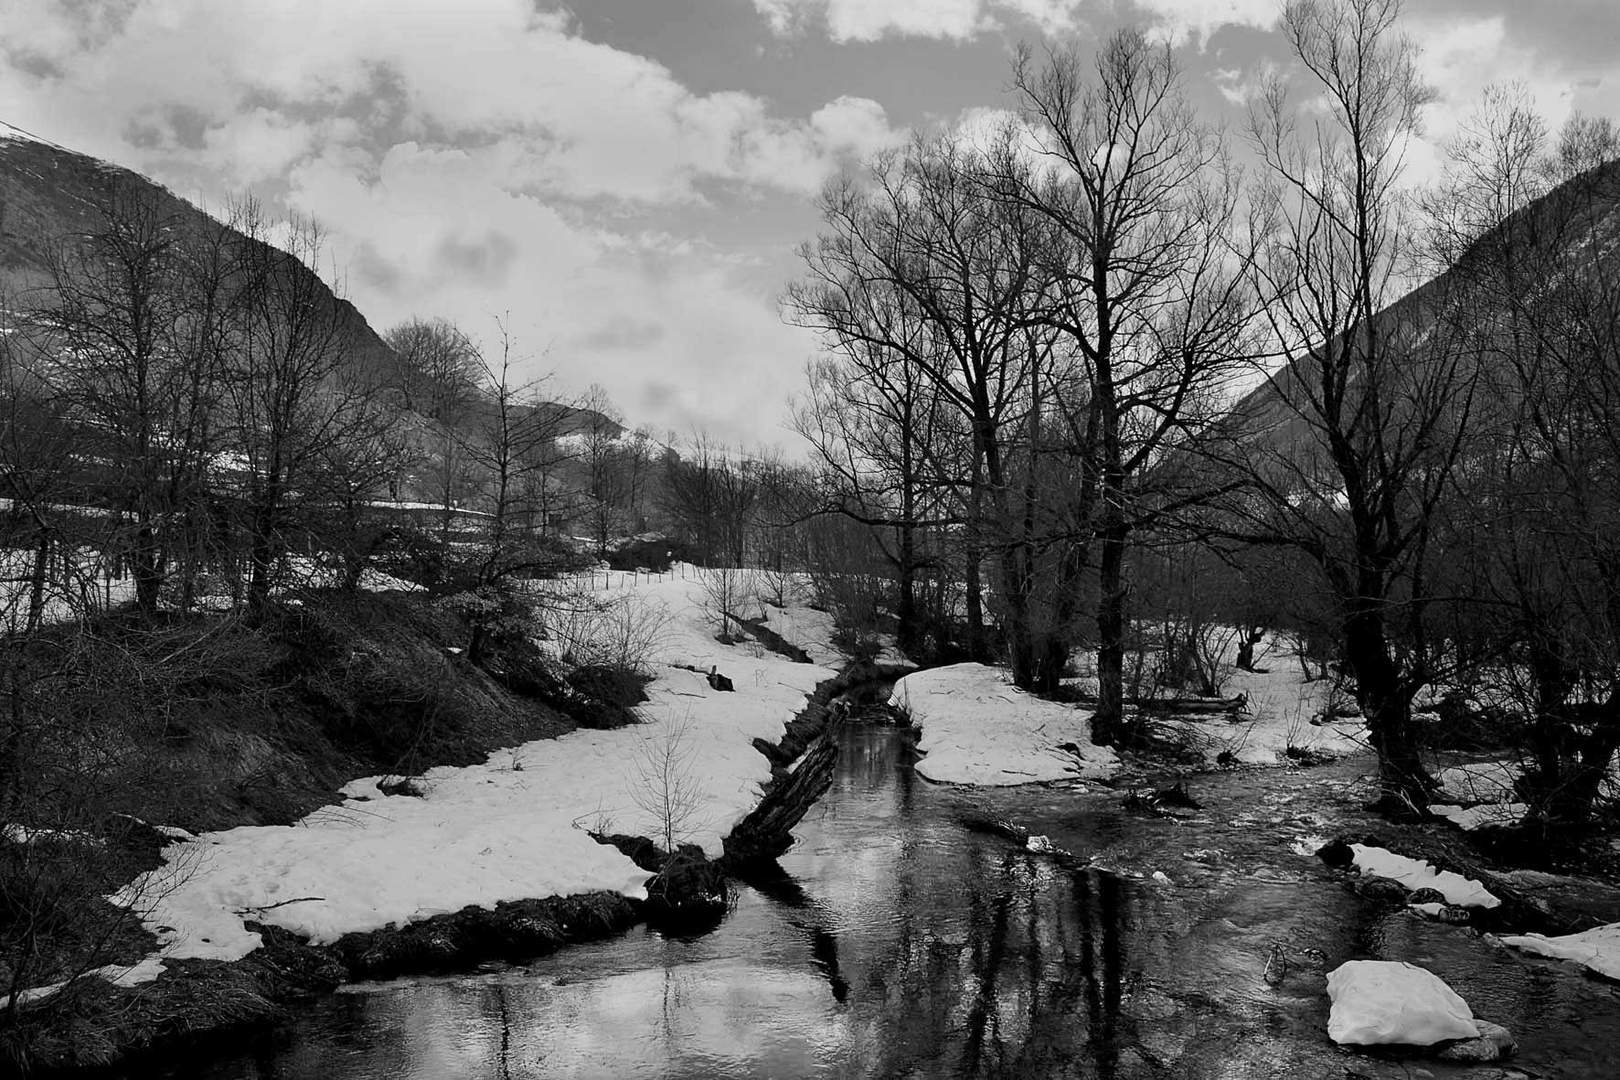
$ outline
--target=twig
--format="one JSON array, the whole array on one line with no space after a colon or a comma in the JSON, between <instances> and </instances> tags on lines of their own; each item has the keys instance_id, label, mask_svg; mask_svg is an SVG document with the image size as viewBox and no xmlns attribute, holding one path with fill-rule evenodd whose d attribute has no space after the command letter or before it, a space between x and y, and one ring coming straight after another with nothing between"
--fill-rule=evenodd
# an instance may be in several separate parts
<instances>
[{"instance_id":1,"label":"twig","mask_svg":"<svg viewBox=\"0 0 1620 1080\"><path fill-rule=\"evenodd\" d=\"M261 912L296 903L310 901L325 901L325 897L317 896L304 896L290 899L262 906L252 906L237 910L238 915L250 911L257 911Z\"/></svg>"}]
</instances>

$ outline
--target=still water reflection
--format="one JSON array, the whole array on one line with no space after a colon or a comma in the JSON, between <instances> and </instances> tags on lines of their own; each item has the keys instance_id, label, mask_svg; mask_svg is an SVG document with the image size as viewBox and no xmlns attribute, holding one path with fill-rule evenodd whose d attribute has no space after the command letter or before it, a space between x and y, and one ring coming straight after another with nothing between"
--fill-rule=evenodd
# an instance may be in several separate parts
<instances>
[{"instance_id":1,"label":"still water reflection","mask_svg":"<svg viewBox=\"0 0 1620 1080\"><path fill-rule=\"evenodd\" d=\"M930 786L914 776L906 737L891 728L849 729L833 789L797 832L798 842L775 873L744 884L731 917L710 934L681 941L644 929L525 965L464 976L353 987L233 1057L175 1067L167 1075L233 1080L438 1080L449 1077L1002 1077L1189 1078L1409 1076L1408 1065L1339 1051L1322 1037L1327 1005L1320 971L1299 971L1274 988L1260 977L1270 940L1304 941L1338 959L1382 955L1426 961L1486 1006L1480 1013L1516 1027L1539 1076L1610 1076L1607 1048L1620 1044L1614 991L1493 948L1471 935L1366 904L1285 847L1289 832L1316 822L1327 791L1319 775L1298 807L1239 776L1211 783L1207 816L1181 823L1124 818L1116 797L1048 791L974 793ZM969 805L1030 823L1070 850L1100 855L1108 865L1170 868L1160 880L1093 870L1074 872L958 823ZM1185 858L1185 849L1217 842L1222 858ZM1476 1068L1474 1078L1508 1075Z\"/></svg>"}]
</instances>

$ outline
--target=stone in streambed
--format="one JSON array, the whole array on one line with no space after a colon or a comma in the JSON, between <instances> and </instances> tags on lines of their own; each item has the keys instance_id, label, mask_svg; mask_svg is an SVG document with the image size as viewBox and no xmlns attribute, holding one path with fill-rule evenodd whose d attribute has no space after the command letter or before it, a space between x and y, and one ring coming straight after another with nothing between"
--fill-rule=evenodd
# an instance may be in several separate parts
<instances>
[{"instance_id":1,"label":"stone in streambed","mask_svg":"<svg viewBox=\"0 0 1620 1080\"><path fill-rule=\"evenodd\" d=\"M1437 1056L1442 1060L1467 1063L1482 1063L1498 1061L1515 1053L1517 1048L1516 1041L1507 1028L1486 1021L1475 1020L1481 1034L1477 1037L1453 1043L1440 1050Z\"/></svg>"}]
</instances>

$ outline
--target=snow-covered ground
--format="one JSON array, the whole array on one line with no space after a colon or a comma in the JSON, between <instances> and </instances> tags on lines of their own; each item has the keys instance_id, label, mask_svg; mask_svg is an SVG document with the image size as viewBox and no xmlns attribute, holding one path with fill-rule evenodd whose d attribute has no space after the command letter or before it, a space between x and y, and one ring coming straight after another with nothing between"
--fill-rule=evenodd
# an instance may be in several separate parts
<instances>
[{"instance_id":1,"label":"snow-covered ground","mask_svg":"<svg viewBox=\"0 0 1620 1080\"><path fill-rule=\"evenodd\" d=\"M382 795L375 776L347 785L345 802L319 810L292 826L244 827L206 834L164 849L165 866L133 882L120 898L140 910L163 947L134 968L101 972L119 983L146 982L161 973L163 960L192 957L228 960L242 957L260 945L245 919L285 927L317 942L478 905L604 889L640 896L647 875L615 849L592 841L586 829L657 835L662 824L642 807L652 801L638 766L667 750L681 763L682 789L691 792L676 840L696 842L718 855L721 837L754 806L770 765L750 743L758 736L774 742L816 684L834 673L825 667L795 663L760 649L718 644L702 612L700 584L677 573L649 581L645 575L608 574L598 583L600 597L670 614L660 638L649 702L638 708L647 723L613 731L584 730L494 753L481 766L431 769L424 777L425 796ZM699 673L674 666L716 667L734 681L735 693L714 692Z\"/></svg>"},{"instance_id":2,"label":"snow-covered ground","mask_svg":"<svg viewBox=\"0 0 1620 1080\"><path fill-rule=\"evenodd\" d=\"M1070 779L1097 779L1112 775L1120 763L1112 749L1091 744L1090 711L1038 698L1014 687L1003 669L968 663L916 672L897 681L889 704L906 711L921 731L917 748L925 755L915 770L935 782L995 786Z\"/></svg>"},{"instance_id":3,"label":"snow-covered ground","mask_svg":"<svg viewBox=\"0 0 1620 1080\"><path fill-rule=\"evenodd\" d=\"M762 605L766 626L789 643L803 649L814 663L830 666L843 662L844 654L831 644L835 630L834 617L830 612L800 605L783 608L767 603ZM881 647L873 660L880 665L915 666L898 648L890 634L880 635Z\"/></svg>"},{"instance_id":4,"label":"snow-covered ground","mask_svg":"<svg viewBox=\"0 0 1620 1080\"><path fill-rule=\"evenodd\" d=\"M1354 704L1342 691L1336 698L1332 679L1306 681L1294 653L1293 643L1284 635L1270 634L1256 647L1254 662L1257 673L1232 669L1236 648L1236 639L1228 643L1226 661L1230 671L1220 692L1227 697L1243 695L1247 706L1235 721L1193 719L1170 721L1180 737L1202 752L1209 765L1228 762L1255 765L1275 765L1287 761L1289 748L1321 757L1339 758L1367 748L1366 728L1361 718L1322 719L1329 704Z\"/></svg>"},{"instance_id":5,"label":"snow-covered ground","mask_svg":"<svg viewBox=\"0 0 1620 1080\"><path fill-rule=\"evenodd\" d=\"M814 663L830 666L838 662L841 654L831 645L834 632L834 619L832 613L803 606L785 608L764 604L766 626L790 644L803 649Z\"/></svg>"}]
</instances>

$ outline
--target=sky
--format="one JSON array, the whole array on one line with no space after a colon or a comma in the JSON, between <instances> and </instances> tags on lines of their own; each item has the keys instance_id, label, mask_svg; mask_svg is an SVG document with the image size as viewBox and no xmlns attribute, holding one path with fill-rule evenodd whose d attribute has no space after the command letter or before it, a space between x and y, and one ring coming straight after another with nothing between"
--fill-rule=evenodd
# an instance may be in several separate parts
<instances>
[{"instance_id":1,"label":"sky","mask_svg":"<svg viewBox=\"0 0 1620 1080\"><path fill-rule=\"evenodd\" d=\"M1240 130L1244 95L1263 71L1289 61L1275 27L1279 0L440 0L5 0L0 5L0 120L71 148L129 166L212 210L250 191L272 209L315 217L328 231L327 271L380 332L412 316L449 318L494 351L502 318L530 376L549 374L557 397L603 386L631 424L684 440L700 429L726 444L796 448L788 411L819 342L781 319L777 300L801 267L795 249L817 233L816 193L829 177L921 131L981 122L1010 107L1010 55L1020 41L1090 49L1117 26L1137 24L1175 45L1188 93L1214 118ZM1441 145L1474 110L1487 83L1522 82L1554 129L1572 112L1620 113L1620 1L1606 0L1407 0L1405 30L1422 48L1421 71L1437 91L1410 161L1414 184L1437 171Z\"/></svg>"}]
</instances>

